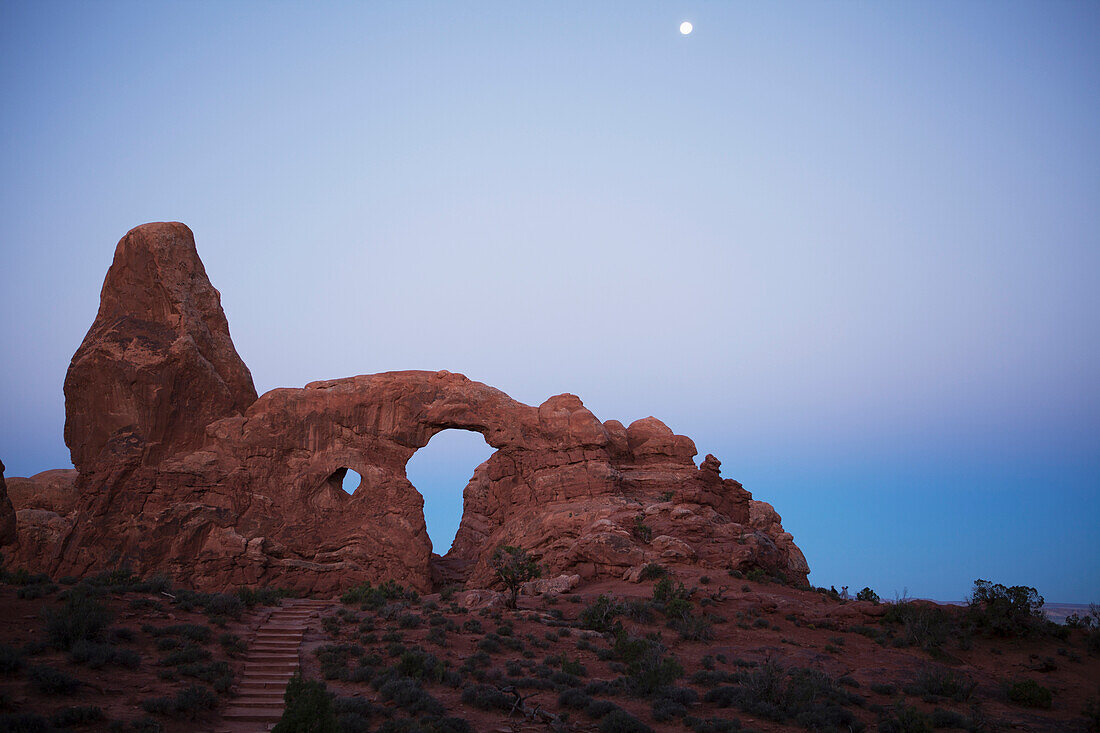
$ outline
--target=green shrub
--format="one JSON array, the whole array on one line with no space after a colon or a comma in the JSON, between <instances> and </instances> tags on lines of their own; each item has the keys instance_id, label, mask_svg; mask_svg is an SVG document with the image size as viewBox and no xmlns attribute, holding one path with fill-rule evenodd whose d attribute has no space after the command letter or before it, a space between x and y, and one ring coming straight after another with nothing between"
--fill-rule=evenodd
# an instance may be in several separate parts
<instances>
[{"instance_id":1,"label":"green shrub","mask_svg":"<svg viewBox=\"0 0 1100 733\"><path fill-rule=\"evenodd\" d=\"M968 600L968 617L979 628L994 636L1011 637L1028 635L1041 629L1044 618L1042 609L1044 600L1034 588L1023 586L1006 587L1000 584L993 584L989 581L979 579L975 581L973 593Z\"/></svg>"},{"instance_id":2,"label":"green shrub","mask_svg":"<svg viewBox=\"0 0 1100 733\"><path fill-rule=\"evenodd\" d=\"M529 555L527 551L521 548L509 545L497 547L490 559L490 565L493 569L498 579L502 582L509 592L509 607L516 608L519 591L524 583L540 577L541 571L534 558Z\"/></svg>"},{"instance_id":3,"label":"green shrub","mask_svg":"<svg viewBox=\"0 0 1100 733\"><path fill-rule=\"evenodd\" d=\"M661 578L666 577L669 573L668 569L659 564L654 563L650 563L644 566L640 574L640 579L644 581L653 580L657 580Z\"/></svg>"},{"instance_id":4,"label":"green shrub","mask_svg":"<svg viewBox=\"0 0 1100 733\"><path fill-rule=\"evenodd\" d=\"M49 666L34 666L28 669L28 677L37 690L48 695L66 695L74 693L82 683L77 679Z\"/></svg>"},{"instance_id":5,"label":"green shrub","mask_svg":"<svg viewBox=\"0 0 1100 733\"><path fill-rule=\"evenodd\" d=\"M622 709L617 708L602 718L598 727L599 733L653 733L652 729Z\"/></svg>"},{"instance_id":6,"label":"green shrub","mask_svg":"<svg viewBox=\"0 0 1100 733\"><path fill-rule=\"evenodd\" d=\"M53 609L43 609L47 635L53 647L67 651L78 641L98 641L111 620L111 615L104 606L87 596L75 594L70 596L61 608Z\"/></svg>"},{"instance_id":7,"label":"green shrub","mask_svg":"<svg viewBox=\"0 0 1100 733\"><path fill-rule=\"evenodd\" d=\"M231 657L237 657L247 652L247 645L245 641L235 634L226 632L221 634L218 639L219 643L227 654Z\"/></svg>"},{"instance_id":8,"label":"green shrub","mask_svg":"<svg viewBox=\"0 0 1100 733\"><path fill-rule=\"evenodd\" d=\"M42 716L31 713L15 713L13 714L0 714L0 730L9 733L49 733L53 730L50 721Z\"/></svg>"},{"instance_id":9,"label":"green shrub","mask_svg":"<svg viewBox=\"0 0 1100 733\"><path fill-rule=\"evenodd\" d=\"M615 631L621 625L615 620L618 616L624 614L625 608L612 597L601 594L591 603L584 608L578 616L578 622L581 627L603 633Z\"/></svg>"},{"instance_id":10,"label":"green shrub","mask_svg":"<svg viewBox=\"0 0 1100 733\"><path fill-rule=\"evenodd\" d=\"M353 587L340 596L341 602L349 605L360 604L363 609L377 610L383 607L389 601L403 601L413 603L419 602L419 596L415 591L405 588L392 580L388 580L376 587L367 581Z\"/></svg>"},{"instance_id":11,"label":"green shrub","mask_svg":"<svg viewBox=\"0 0 1100 733\"><path fill-rule=\"evenodd\" d=\"M256 588L240 587L237 591L237 596L246 607L251 608L257 605L266 606L275 606L280 605L282 599L289 597L294 597L298 594L291 590L283 588Z\"/></svg>"},{"instance_id":12,"label":"green shrub","mask_svg":"<svg viewBox=\"0 0 1100 733\"><path fill-rule=\"evenodd\" d=\"M735 719L729 720L716 718L700 719L690 716L684 718L683 723L695 733L733 733L741 730L741 722Z\"/></svg>"},{"instance_id":13,"label":"green shrub","mask_svg":"<svg viewBox=\"0 0 1100 733\"><path fill-rule=\"evenodd\" d=\"M1052 694L1051 690L1030 679L1012 681L1007 683L1005 692L1009 700L1026 707L1048 709L1052 707Z\"/></svg>"},{"instance_id":14,"label":"green shrub","mask_svg":"<svg viewBox=\"0 0 1100 733\"><path fill-rule=\"evenodd\" d=\"M331 698L324 684L316 681L305 680L299 671L289 680L284 696L285 709L282 716L273 729L273 733L340 733Z\"/></svg>"},{"instance_id":15,"label":"green shrub","mask_svg":"<svg viewBox=\"0 0 1100 733\"><path fill-rule=\"evenodd\" d=\"M162 666L175 666L185 664L191 664L206 660L212 656L210 651L201 647L188 643L172 651L159 661Z\"/></svg>"},{"instance_id":16,"label":"green shrub","mask_svg":"<svg viewBox=\"0 0 1100 733\"><path fill-rule=\"evenodd\" d=\"M977 684L964 674L953 670L937 667L930 667L924 669L919 673L915 682L905 687L905 692L910 695L920 696L925 702L933 702L941 698L946 698L961 702L967 701Z\"/></svg>"},{"instance_id":17,"label":"green shrub","mask_svg":"<svg viewBox=\"0 0 1100 733\"><path fill-rule=\"evenodd\" d=\"M376 688L383 700L390 701L410 714L416 715L421 714L439 716L443 714L444 708L434 697L424 690L418 681L406 677L394 676L377 678L371 682Z\"/></svg>"},{"instance_id":18,"label":"green shrub","mask_svg":"<svg viewBox=\"0 0 1100 733\"><path fill-rule=\"evenodd\" d=\"M107 665L118 666L134 670L140 666L141 658L136 651L129 649L118 649L108 644L89 641L77 641L72 647L69 653L69 660L75 664L87 666L93 669L98 669Z\"/></svg>"},{"instance_id":19,"label":"green shrub","mask_svg":"<svg viewBox=\"0 0 1100 733\"><path fill-rule=\"evenodd\" d=\"M104 720L105 716L101 708L94 706L75 706L61 709L54 713L50 719L51 726L60 727L67 727L91 724Z\"/></svg>"},{"instance_id":20,"label":"green shrub","mask_svg":"<svg viewBox=\"0 0 1100 733\"><path fill-rule=\"evenodd\" d=\"M857 593L856 599L860 601L868 601L878 605L880 602L880 598L877 593L869 587L865 587Z\"/></svg>"},{"instance_id":21,"label":"green shrub","mask_svg":"<svg viewBox=\"0 0 1100 733\"><path fill-rule=\"evenodd\" d=\"M957 633L957 625L950 614L938 607L902 599L891 605L881 619L882 623L901 626L895 643L902 646L917 646L929 653L939 654L942 646L950 636Z\"/></svg>"},{"instance_id":22,"label":"green shrub","mask_svg":"<svg viewBox=\"0 0 1100 733\"><path fill-rule=\"evenodd\" d=\"M494 710L511 711L517 700L516 695L508 695L491 685L485 684L478 684L464 688L461 697L462 702L483 710Z\"/></svg>"},{"instance_id":23,"label":"green shrub","mask_svg":"<svg viewBox=\"0 0 1100 733\"><path fill-rule=\"evenodd\" d=\"M666 650L662 644L655 640L631 636L621 630L617 633L612 652L613 658L624 663L627 670L629 685L634 693L644 696L649 695L667 686L683 675L683 668L674 657L665 655Z\"/></svg>"},{"instance_id":24,"label":"green shrub","mask_svg":"<svg viewBox=\"0 0 1100 733\"><path fill-rule=\"evenodd\" d=\"M14 674L19 672L22 668L24 664L23 654L21 651L6 645L0 644L0 674Z\"/></svg>"},{"instance_id":25,"label":"green shrub","mask_svg":"<svg viewBox=\"0 0 1100 733\"><path fill-rule=\"evenodd\" d=\"M637 539L646 544L649 544L653 536L653 529L645 523L645 514L638 514L634 519L631 529L632 535Z\"/></svg>"},{"instance_id":26,"label":"green shrub","mask_svg":"<svg viewBox=\"0 0 1100 733\"><path fill-rule=\"evenodd\" d=\"M882 733L932 733L932 723L930 718L916 708L899 703L892 709L883 713L878 722L878 730Z\"/></svg>"}]
</instances>

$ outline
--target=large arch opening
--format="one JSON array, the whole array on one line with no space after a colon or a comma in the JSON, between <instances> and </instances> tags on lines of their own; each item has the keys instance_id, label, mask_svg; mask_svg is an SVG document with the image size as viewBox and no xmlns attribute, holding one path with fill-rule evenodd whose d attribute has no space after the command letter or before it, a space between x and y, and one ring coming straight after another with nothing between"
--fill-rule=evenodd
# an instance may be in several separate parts
<instances>
[{"instance_id":1,"label":"large arch opening","mask_svg":"<svg viewBox=\"0 0 1100 733\"><path fill-rule=\"evenodd\" d=\"M459 526L463 510L463 491L478 466L496 450L487 444L481 434L461 429L448 429L435 434L428 444L416 451L406 465L406 476L424 498L424 515L428 534L433 546L433 553L445 555L452 545Z\"/></svg>"}]
</instances>

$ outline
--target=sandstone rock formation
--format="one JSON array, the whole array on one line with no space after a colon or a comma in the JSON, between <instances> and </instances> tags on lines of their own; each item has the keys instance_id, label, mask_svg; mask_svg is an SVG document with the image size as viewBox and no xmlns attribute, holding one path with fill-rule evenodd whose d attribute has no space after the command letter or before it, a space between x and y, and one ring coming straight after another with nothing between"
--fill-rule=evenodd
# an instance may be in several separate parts
<instances>
[{"instance_id":1,"label":"sandstone rock formation","mask_svg":"<svg viewBox=\"0 0 1100 733\"><path fill-rule=\"evenodd\" d=\"M499 544L522 545L540 560L547 577L576 574L585 579L625 576L649 562L705 566L717 569L761 567L804 582L808 567L774 512L755 511L751 495L738 482L720 478L720 461L709 455L697 468L695 444L650 416L627 427L616 421L600 422L574 394L553 396L538 407L524 405L491 387L448 372L394 372L310 383L301 389L275 389L257 399L249 373L233 347L218 296L198 258L190 230L180 224L150 224L125 235L104 284L100 312L72 362L66 381L66 438L79 474L72 488L78 498L71 526L47 553L39 549L37 564L52 572L76 575L125 561L140 573L162 571L202 589L261 582L329 592L362 580L395 579L425 591L435 583L461 582L485 588L494 580L487 559ZM463 518L451 552L434 562L423 518L423 499L404 474L407 461L439 431L452 428L476 431L497 451L476 470L465 490ZM352 496L340 488L348 468L363 476Z\"/></svg>"},{"instance_id":2,"label":"sandstone rock formation","mask_svg":"<svg viewBox=\"0 0 1100 733\"><path fill-rule=\"evenodd\" d=\"M212 287L197 253L191 230L181 223L155 223L132 229L119 243L102 289L99 313L72 360L65 379L66 413L65 436L75 467L83 473L143 460L147 465L175 451L196 448L202 441L204 427L215 419L242 413L257 397L250 373L235 351L217 290Z\"/></svg>"},{"instance_id":3,"label":"sandstone rock formation","mask_svg":"<svg viewBox=\"0 0 1100 733\"><path fill-rule=\"evenodd\" d=\"M30 478L11 477L7 480L9 497L14 508L18 532L21 556L33 557L48 557L70 532L76 519L78 504L75 483L78 473L71 469L57 469L42 472Z\"/></svg>"},{"instance_id":4,"label":"sandstone rock formation","mask_svg":"<svg viewBox=\"0 0 1100 733\"><path fill-rule=\"evenodd\" d=\"M4 477L5 465L0 461L0 546L11 544L17 541L15 510L9 498Z\"/></svg>"}]
</instances>

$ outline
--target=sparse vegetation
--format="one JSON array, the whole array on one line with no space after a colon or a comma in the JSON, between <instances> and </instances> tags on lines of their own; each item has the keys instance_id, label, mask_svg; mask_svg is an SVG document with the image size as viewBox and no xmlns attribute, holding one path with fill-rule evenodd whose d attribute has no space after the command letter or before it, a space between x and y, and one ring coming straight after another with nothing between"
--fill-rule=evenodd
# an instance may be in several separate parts
<instances>
[{"instance_id":1,"label":"sparse vegetation","mask_svg":"<svg viewBox=\"0 0 1100 733\"><path fill-rule=\"evenodd\" d=\"M991 635L1003 637L1025 636L1037 632L1042 628L1044 619L1042 608L1045 601L1034 588L1023 586L1008 587L980 579L975 581L973 591L968 601L968 617L977 628Z\"/></svg>"},{"instance_id":2,"label":"sparse vegetation","mask_svg":"<svg viewBox=\"0 0 1100 733\"><path fill-rule=\"evenodd\" d=\"M490 559L490 564L499 580L503 583L509 592L508 606L516 609L519 592L523 584L537 578L541 575L541 570L534 559L524 549L509 545L504 545L496 549Z\"/></svg>"},{"instance_id":3,"label":"sparse vegetation","mask_svg":"<svg viewBox=\"0 0 1100 733\"><path fill-rule=\"evenodd\" d=\"M273 733L339 733L340 731L331 699L323 683L304 679L299 670L288 682L284 695L285 708L282 716L273 729Z\"/></svg>"},{"instance_id":4,"label":"sparse vegetation","mask_svg":"<svg viewBox=\"0 0 1100 733\"><path fill-rule=\"evenodd\" d=\"M1005 694L1010 701L1026 707L1048 709L1052 707L1053 697L1051 690L1031 679L1010 681L1005 687Z\"/></svg>"}]
</instances>

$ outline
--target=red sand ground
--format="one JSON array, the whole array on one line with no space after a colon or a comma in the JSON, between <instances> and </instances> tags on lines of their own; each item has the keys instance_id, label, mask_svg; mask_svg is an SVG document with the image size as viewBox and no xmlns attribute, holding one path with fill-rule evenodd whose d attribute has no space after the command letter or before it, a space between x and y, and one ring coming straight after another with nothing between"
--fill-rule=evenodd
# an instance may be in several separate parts
<instances>
[{"instance_id":1,"label":"red sand ground","mask_svg":"<svg viewBox=\"0 0 1100 733\"><path fill-rule=\"evenodd\" d=\"M935 657L916 647L895 647L891 639L884 645L850 628L861 627L870 635L896 629L878 621L886 607L860 602L842 602L811 591L724 577L700 585L698 575L678 578L699 588L693 599L698 611L722 617L712 641L683 641L657 613L650 624L621 619L626 631L637 634L657 633L686 670L678 685L695 689L701 702L710 686L694 683L690 677L704 668L704 657L712 657L714 670L737 672L736 659L760 663L770 659L785 667L808 667L848 681L841 688L865 700L848 708L870 730L876 730L880 710L900 702L926 712L939 708L982 719L985 730L1089 731L1085 707L1100 700L1100 656L1087 652L1084 630L1071 630L1063 640L1048 636L1019 639L996 639L975 635L966 649L950 638ZM456 612L437 595L423 597L403 611L423 618L417 628L401 628L391 608L391 618L334 601L321 618L343 611L343 619L309 624L302 645L303 671L308 678L321 679L321 665L314 651L326 643L356 643L393 664L387 634L398 633L405 648L420 646L456 670L477 650L477 643L506 622L523 649L504 648L491 655L490 675L506 673L509 662L528 664L522 675L532 678L548 656L563 655L584 665L583 683L620 678L613 660L601 660L594 651L576 647L581 638L600 649L609 647L603 636L580 628L576 617L597 595L649 599L654 583L602 582L553 599L521 597L519 610L491 609ZM129 593L105 600L115 614L114 625L134 629L134 641L121 644L142 654L142 665L134 671L109 666L95 671L73 664L53 649L26 659L26 664L49 664L86 683L76 694L57 697L41 695L26 679L26 672L0 675L0 692L7 696L8 712L35 712L46 715L69 705L97 705L109 719L130 721L147 716L140 704L145 698L170 695L193 680L163 681L154 638L140 630L143 624L209 623L200 612L182 612L165 601L163 611L130 608L134 598L168 599ZM14 648L45 639L41 610L58 605L57 594L39 600L19 600L13 587L0 585L0 643ZM462 688L427 682L424 688L445 705L448 715L465 718L475 731L554 731L550 722L478 709L460 701ZM968 699L927 702L902 690L928 669L952 670L977 684ZM220 713L233 706L232 695L220 696L217 709L190 720L153 715L166 731L242 731L249 727L221 720ZM761 731L802 730L793 720L779 723L705 701L689 706L688 714L700 718L738 719L744 727ZM569 715L558 730L599 731L599 722L558 704L559 690L537 690L525 703L554 715ZM1023 707L1006 699L1005 682L1031 678L1054 693L1050 710ZM247 640L271 610L258 609L216 632L208 647L214 660L225 659L239 676L242 660L225 655L216 635L228 630ZM605 697L656 730L689 731L680 721L655 722L648 699L620 695ZM398 719L408 717L368 684L329 679L328 688L339 696L364 698L386 708ZM427 640L433 613L460 627L448 633L443 647ZM359 630L359 620L374 618L373 641ZM478 619L484 633L461 632L463 622ZM898 687L894 694L875 693L870 686L888 683ZM719 585L726 586L718 599L699 609L700 600L718 594ZM75 730L110 730L106 721ZM374 717L370 729L375 730L385 718Z\"/></svg>"}]
</instances>

